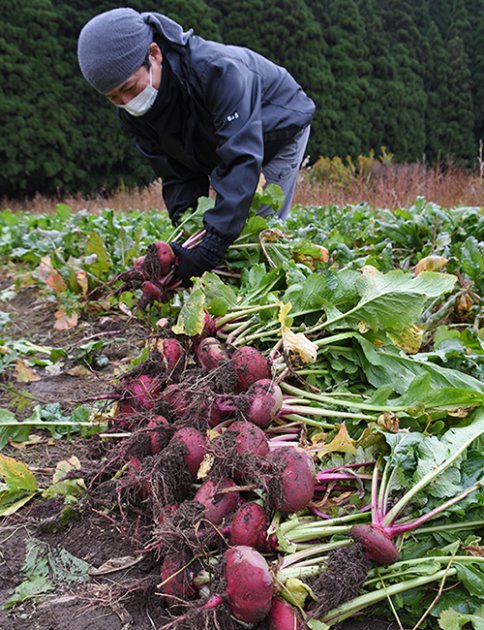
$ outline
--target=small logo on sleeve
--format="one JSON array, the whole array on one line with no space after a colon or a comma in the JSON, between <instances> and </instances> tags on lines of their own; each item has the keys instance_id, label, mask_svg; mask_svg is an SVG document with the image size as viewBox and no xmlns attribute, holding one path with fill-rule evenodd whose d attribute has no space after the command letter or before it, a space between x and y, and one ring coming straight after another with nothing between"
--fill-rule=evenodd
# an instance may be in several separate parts
<instances>
[{"instance_id":1,"label":"small logo on sleeve","mask_svg":"<svg viewBox=\"0 0 484 630\"><path fill-rule=\"evenodd\" d=\"M228 123L233 121L239 118L239 116L238 112L234 112L233 114L227 116L226 119L226 120Z\"/></svg>"}]
</instances>

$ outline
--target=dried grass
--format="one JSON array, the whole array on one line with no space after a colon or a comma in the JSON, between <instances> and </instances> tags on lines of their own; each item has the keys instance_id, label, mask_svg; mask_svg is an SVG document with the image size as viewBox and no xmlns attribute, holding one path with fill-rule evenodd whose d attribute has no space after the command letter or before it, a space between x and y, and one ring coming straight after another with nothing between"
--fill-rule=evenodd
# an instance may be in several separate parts
<instances>
[{"instance_id":1,"label":"dried grass","mask_svg":"<svg viewBox=\"0 0 484 630\"><path fill-rule=\"evenodd\" d=\"M484 183L480 177L449 165L444 172L438 168L430 168L422 164L416 163L403 165L393 164L383 164L369 177L357 176L346 186L329 183L319 186L310 183L309 172L304 173L300 179L295 198L295 203L315 205L345 205L366 202L373 207L384 207L392 209L411 206L419 196L444 207L467 206L484 206Z\"/></svg>"},{"instance_id":2,"label":"dried grass","mask_svg":"<svg viewBox=\"0 0 484 630\"><path fill-rule=\"evenodd\" d=\"M484 183L482 175L482 162L478 174L470 173L452 165L443 170L437 167L432 168L420 163L412 164L382 164L370 177L357 175L346 185L331 183L316 185L310 182L309 169L301 171L294 202L299 204L323 206L331 204L344 205L366 202L372 206L389 208L406 207L414 203L418 196L444 207L450 207L470 205L484 207ZM57 203L68 204L75 212L85 209L94 214L108 208L118 211L137 209L144 211L165 209L162 198L160 181L156 181L147 187L120 191L110 196L97 196L89 198L78 196L68 196L60 198L49 198L38 195L30 200L11 200L4 198L0 201L0 211L8 207L13 211L26 211L34 213L54 213Z\"/></svg>"}]
</instances>

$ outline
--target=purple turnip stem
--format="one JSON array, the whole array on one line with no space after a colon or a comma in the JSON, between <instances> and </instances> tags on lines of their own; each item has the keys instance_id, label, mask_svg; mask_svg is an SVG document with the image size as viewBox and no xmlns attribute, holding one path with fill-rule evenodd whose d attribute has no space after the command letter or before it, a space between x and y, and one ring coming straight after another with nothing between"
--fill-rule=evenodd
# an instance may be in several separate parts
<instances>
[{"instance_id":1,"label":"purple turnip stem","mask_svg":"<svg viewBox=\"0 0 484 630\"><path fill-rule=\"evenodd\" d=\"M393 537L415 529L429 520L437 516L453 505L461 500L476 490L482 487L482 482L478 482L464 491L460 494L452 498L416 519L386 528L386 531Z\"/></svg>"}]
</instances>

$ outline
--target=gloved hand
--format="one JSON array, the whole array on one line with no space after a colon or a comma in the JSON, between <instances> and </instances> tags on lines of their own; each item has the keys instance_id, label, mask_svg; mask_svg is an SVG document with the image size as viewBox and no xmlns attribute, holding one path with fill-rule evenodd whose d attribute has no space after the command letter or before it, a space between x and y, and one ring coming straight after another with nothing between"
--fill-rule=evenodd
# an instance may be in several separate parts
<instances>
[{"instance_id":1,"label":"gloved hand","mask_svg":"<svg viewBox=\"0 0 484 630\"><path fill-rule=\"evenodd\" d=\"M191 286L191 278L194 276L201 276L204 272L212 269L220 263L222 257L210 249L204 239L200 245L192 249L185 248L174 242L170 244L178 260L175 270L175 278L181 280L183 288Z\"/></svg>"}]
</instances>

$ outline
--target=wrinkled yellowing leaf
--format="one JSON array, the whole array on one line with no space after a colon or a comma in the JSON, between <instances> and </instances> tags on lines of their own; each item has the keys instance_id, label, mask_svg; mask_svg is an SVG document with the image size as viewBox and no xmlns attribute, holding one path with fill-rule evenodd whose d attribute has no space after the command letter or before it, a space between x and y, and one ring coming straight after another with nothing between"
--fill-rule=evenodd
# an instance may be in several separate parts
<instances>
[{"instance_id":1,"label":"wrinkled yellowing leaf","mask_svg":"<svg viewBox=\"0 0 484 630\"><path fill-rule=\"evenodd\" d=\"M0 492L0 516L8 516L15 513L33 498L38 493L35 491L17 493L8 492L8 491L6 492Z\"/></svg>"},{"instance_id":2,"label":"wrinkled yellowing leaf","mask_svg":"<svg viewBox=\"0 0 484 630\"><path fill-rule=\"evenodd\" d=\"M222 433L221 430L219 431L215 429L208 429L206 433L207 439L211 441L220 437Z\"/></svg>"},{"instance_id":3,"label":"wrinkled yellowing leaf","mask_svg":"<svg viewBox=\"0 0 484 630\"><path fill-rule=\"evenodd\" d=\"M35 371L22 360L18 359L15 364L14 373L14 377L17 382L22 383L27 383L37 381L41 379L39 375L35 373Z\"/></svg>"},{"instance_id":4,"label":"wrinkled yellowing leaf","mask_svg":"<svg viewBox=\"0 0 484 630\"><path fill-rule=\"evenodd\" d=\"M137 556L126 556L109 559L98 568L93 567L88 571L89 575L95 576L108 574L129 568L139 563L145 557L143 553Z\"/></svg>"},{"instance_id":5,"label":"wrinkled yellowing leaf","mask_svg":"<svg viewBox=\"0 0 484 630\"><path fill-rule=\"evenodd\" d=\"M260 232L259 237L259 242L276 242L283 238L288 237L286 238L291 238L291 235L286 234L282 231L278 229L274 228L269 228Z\"/></svg>"},{"instance_id":6,"label":"wrinkled yellowing leaf","mask_svg":"<svg viewBox=\"0 0 484 630\"><path fill-rule=\"evenodd\" d=\"M287 601L298 608L304 608L308 594L313 600L317 601L312 590L307 584L296 578L289 578L284 584L282 594Z\"/></svg>"},{"instance_id":7,"label":"wrinkled yellowing leaf","mask_svg":"<svg viewBox=\"0 0 484 630\"><path fill-rule=\"evenodd\" d=\"M64 310L57 310L55 314L56 321L54 325L54 329L58 331L65 331L73 328L77 326L78 320L78 314L73 312L70 316Z\"/></svg>"},{"instance_id":8,"label":"wrinkled yellowing leaf","mask_svg":"<svg viewBox=\"0 0 484 630\"><path fill-rule=\"evenodd\" d=\"M458 409L450 410L447 412L449 416L459 418L466 418L469 414L472 409L468 408L460 408Z\"/></svg>"},{"instance_id":9,"label":"wrinkled yellowing leaf","mask_svg":"<svg viewBox=\"0 0 484 630\"><path fill-rule=\"evenodd\" d=\"M284 303L280 306L278 318L279 322L282 326L286 326L286 321L288 314L292 307L292 303L288 303L284 304Z\"/></svg>"},{"instance_id":10,"label":"wrinkled yellowing leaf","mask_svg":"<svg viewBox=\"0 0 484 630\"><path fill-rule=\"evenodd\" d=\"M199 467L197 474L197 479L202 479L206 478L210 471L213 465L214 461L214 457L212 454L206 453Z\"/></svg>"},{"instance_id":11,"label":"wrinkled yellowing leaf","mask_svg":"<svg viewBox=\"0 0 484 630\"><path fill-rule=\"evenodd\" d=\"M295 357L300 363L307 364L316 361L318 348L316 344L308 339L303 333L295 333L290 330L291 329L283 326L282 334L282 338L284 350L289 354L292 361Z\"/></svg>"},{"instance_id":12,"label":"wrinkled yellowing leaf","mask_svg":"<svg viewBox=\"0 0 484 630\"><path fill-rule=\"evenodd\" d=\"M82 365L76 365L66 371L66 375L67 374L74 377L86 377L91 375L91 372L86 366Z\"/></svg>"},{"instance_id":13,"label":"wrinkled yellowing leaf","mask_svg":"<svg viewBox=\"0 0 484 630\"><path fill-rule=\"evenodd\" d=\"M77 470L81 470L81 464L78 458L74 455L67 460L63 460L57 463L55 472L53 475L52 482L56 483L63 480L71 472Z\"/></svg>"},{"instance_id":14,"label":"wrinkled yellowing leaf","mask_svg":"<svg viewBox=\"0 0 484 630\"><path fill-rule=\"evenodd\" d=\"M359 321L357 324L358 329L361 334L364 334L370 330L370 326L365 322L363 321Z\"/></svg>"},{"instance_id":15,"label":"wrinkled yellowing leaf","mask_svg":"<svg viewBox=\"0 0 484 630\"><path fill-rule=\"evenodd\" d=\"M360 270L361 273L365 275L374 276L372 275L377 275L380 273L378 269L371 265L364 265Z\"/></svg>"},{"instance_id":16,"label":"wrinkled yellowing leaf","mask_svg":"<svg viewBox=\"0 0 484 630\"><path fill-rule=\"evenodd\" d=\"M316 245L320 251L320 256L315 260L318 260L325 263L329 261L329 250L325 247L320 245Z\"/></svg>"},{"instance_id":17,"label":"wrinkled yellowing leaf","mask_svg":"<svg viewBox=\"0 0 484 630\"><path fill-rule=\"evenodd\" d=\"M460 317L465 317L474 304L474 301L471 296L467 293L462 293L456 297L456 309Z\"/></svg>"},{"instance_id":18,"label":"wrinkled yellowing leaf","mask_svg":"<svg viewBox=\"0 0 484 630\"><path fill-rule=\"evenodd\" d=\"M325 432L319 432L312 434L310 440L313 445L314 445L321 443L325 444L325 441L327 433Z\"/></svg>"},{"instance_id":19,"label":"wrinkled yellowing leaf","mask_svg":"<svg viewBox=\"0 0 484 630\"><path fill-rule=\"evenodd\" d=\"M331 452L339 452L356 454L356 442L349 436L345 423L342 423L337 434L329 444L322 445L318 454L319 458Z\"/></svg>"},{"instance_id":20,"label":"wrinkled yellowing leaf","mask_svg":"<svg viewBox=\"0 0 484 630\"><path fill-rule=\"evenodd\" d=\"M431 271L436 272L441 270L447 265L448 261L445 257L436 255L429 255L429 256L422 258L418 263L415 268L415 274L418 275L425 271Z\"/></svg>"},{"instance_id":21,"label":"wrinkled yellowing leaf","mask_svg":"<svg viewBox=\"0 0 484 630\"><path fill-rule=\"evenodd\" d=\"M26 491L37 491L38 487L37 482L35 477L24 463L13 458L0 454L0 474L4 479L9 490L13 492Z\"/></svg>"},{"instance_id":22,"label":"wrinkled yellowing leaf","mask_svg":"<svg viewBox=\"0 0 484 630\"><path fill-rule=\"evenodd\" d=\"M256 193L262 194L264 187L266 183L266 179L263 173L261 172L258 183L256 191Z\"/></svg>"},{"instance_id":23,"label":"wrinkled yellowing leaf","mask_svg":"<svg viewBox=\"0 0 484 630\"><path fill-rule=\"evenodd\" d=\"M388 431L394 433L398 432L399 428L399 419L394 413L390 412L385 412L378 417L377 423Z\"/></svg>"},{"instance_id":24,"label":"wrinkled yellowing leaf","mask_svg":"<svg viewBox=\"0 0 484 630\"><path fill-rule=\"evenodd\" d=\"M475 546L471 545L471 546L462 547L468 554L475 557L479 557L484 558L484 547L482 546Z\"/></svg>"},{"instance_id":25,"label":"wrinkled yellowing leaf","mask_svg":"<svg viewBox=\"0 0 484 630\"><path fill-rule=\"evenodd\" d=\"M76 272L76 276L77 282L81 290L82 297L85 298L87 297L88 289L88 277L86 272L82 270Z\"/></svg>"},{"instance_id":26,"label":"wrinkled yellowing leaf","mask_svg":"<svg viewBox=\"0 0 484 630\"><path fill-rule=\"evenodd\" d=\"M53 269L52 262L50 256L45 256L41 258L39 265L35 271L36 277L45 282L46 278L52 273Z\"/></svg>"},{"instance_id":27,"label":"wrinkled yellowing leaf","mask_svg":"<svg viewBox=\"0 0 484 630\"><path fill-rule=\"evenodd\" d=\"M423 331L417 324L411 324L397 334L389 334L390 339L395 345L403 350L408 354L416 354L420 349L423 337Z\"/></svg>"},{"instance_id":28,"label":"wrinkled yellowing leaf","mask_svg":"<svg viewBox=\"0 0 484 630\"><path fill-rule=\"evenodd\" d=\"M50 256L45 256L41 258L40 263L35 272L35 276L51 288L57 293L63 292L68 288L61 274L54 268Z\"/></svg>"},{"instance_id":29,"label":"wrinkled yellowing leaf","mask_svg":"<svg viewBox=\"0 0 484 630\"><path fill-rule=\"evenodd\" d=\"M38 434L34 434L30 433L28 440L22 442L10 441L10 445L18 450L22 450L30 445L36 445L42 443L46 441L45 437Z\"/></svg>"}]
</instances>

